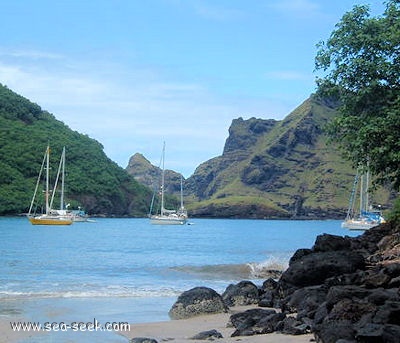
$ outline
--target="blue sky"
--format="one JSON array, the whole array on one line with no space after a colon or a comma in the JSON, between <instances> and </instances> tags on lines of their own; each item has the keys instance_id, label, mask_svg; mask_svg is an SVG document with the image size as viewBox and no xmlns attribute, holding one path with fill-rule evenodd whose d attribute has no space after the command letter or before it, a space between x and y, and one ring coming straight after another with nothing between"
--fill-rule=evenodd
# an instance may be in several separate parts
<instances>
[{"instance_id":1,"label":"blue sky","mask_svg":"<svg viewBox=\"0 0 400 343\"><path fill-rule=\"evenodd\" d=\"M282 119L315 91L314 61L317 42L326 40L344 13L357 4L369 4L374 15L383 13L383 1L371 0L193 0L62 0L22 0L8 1L0 0L0 82L52 113L72 129L89 136L101 142L107 155L125 169L132 154L140 152L156 166L160 158L163 142L166 141L166 167L190 176L199 164L221 154L232 120L239 117L245 118Z\"/></svg>"}]
</instances>

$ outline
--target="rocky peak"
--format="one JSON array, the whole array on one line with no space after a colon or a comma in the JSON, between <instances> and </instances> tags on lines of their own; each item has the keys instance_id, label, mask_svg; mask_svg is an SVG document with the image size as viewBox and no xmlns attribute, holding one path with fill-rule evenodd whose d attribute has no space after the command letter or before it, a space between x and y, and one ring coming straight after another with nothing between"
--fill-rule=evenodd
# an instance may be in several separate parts
<instances>
[{"instance_id":1,"label":"rocky peak","mask_svg":"<svg viewBox=\"0 0 400 343\"><path fill-rule=\"evenodd\" d=\"M259 137L265 134L274 128L278 121L271 119L266 120L262 119L258 119L253 117L247 120L245 120L241 117L233 120L231 125L229 129L229 136L226 141L223 153L224 154L239 150L245 150L251 148L256 142Z\"/></svg>"},{"instance_id":2,"label":"rocky peak","mask_svg":"<svg viewBox=\"0 0 400 343\"><path fill-rule=\"evenodd\" d=\"M161 179L162 169L151 164L141 153L135 153L130 159L126 171L131 175L139 182L147 186L151 189L154 189L160 187ZM170 194L175 194L180 193L180 186L181 174L171 170L165 170L165 191Z\"/></svg>"}]
</instances>

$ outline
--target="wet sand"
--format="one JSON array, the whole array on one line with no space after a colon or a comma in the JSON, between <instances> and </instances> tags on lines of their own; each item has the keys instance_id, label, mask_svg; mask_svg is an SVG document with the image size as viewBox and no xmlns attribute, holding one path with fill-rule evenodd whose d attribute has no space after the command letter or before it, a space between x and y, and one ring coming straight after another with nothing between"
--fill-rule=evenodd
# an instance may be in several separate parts
<instances>
[{"instance_id":1,"label":"wet sand","mask_svg":"<svg viewBox=\"0 0 400 343\"><path fill-rule=\"evenodd\" d=\"M21 341L25 339L39 335L41 333L30 331L31 332L23 331L14 331L11 327L10 322L26 321L26 319L20 318L10 317L6 316L2 317L0 317L0 343L15 343Z\"/></svg>"},{"instance_id":2,"label":"wet sand","mask_svg":"<svg viewBox=\"0 0 400 343\"><path fill-rule=\"evenodd\" d=\"M129 332L122 334L129 338L140 337L144 337L156 339L159 342L183 343L204 342L204 341L190 339L195 335L201 332L215 329L222 334L223 339L214 339L215 342L220 342L263 343L267 342L272 343L307 343L314 340L312 334L294 336L275 333L260 335L231 337L231 334L235 331L234 327L226 327L230 317L233 313L245 311L251 307L235 307L228 313L224 313L209 315L199 316L188 319L177 320L173 320L162 322L139 324L131 324Z\"/></svg>"}]
</instances>

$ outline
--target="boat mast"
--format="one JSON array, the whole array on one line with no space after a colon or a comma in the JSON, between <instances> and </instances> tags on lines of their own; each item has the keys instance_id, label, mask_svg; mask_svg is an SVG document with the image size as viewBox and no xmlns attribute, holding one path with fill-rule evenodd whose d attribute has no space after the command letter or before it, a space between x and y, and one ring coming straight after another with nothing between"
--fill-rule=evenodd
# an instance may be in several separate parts
<instances>
[{"instance_id":1,"label":"boat mast","mask_svg":"<svg viewBox=\"0 0 400 343\"><path fill-rule=\"evenodd\" d=\"M63 147L61 159L62 163L62 172L61 177L62 175L61 182L61 189L60 206L60 210L64 210L64 188L65 170L65 147Z\"/></svg>"},{"instance_id":2,"label":"boat mast","mask_svg":"<svg viewBox=\"0 0 400 343\"><path fill-rule=\"evenodd\" d=\"M183 179L181 174L180 182L181 180L180 185L180 195L181 205L180 207L182 211L184 209L183 200Z\"/></svg>"},{"instance_id":3,"label":"boat mast","mask_svg":"<svg viewBox=\"0 0 400 343\"><path fill-rule=\"evenodd\" d=\"M164 215L164 191L165 173L164 165L165 157L165 141L163 145L162 160L162 176L161 193L161 215Z\"/></svg>"},{"instance_id":4,"label":"boat mast","mask_svg":"<svg viewBox=\"0 0 400 343\"><path fill-rule=\"evenodd\" d=\"M65 147L63 147L58 169L57 174L56 180L54 186L54 190L51 199L50 205L50 209L53 208L53 205L55 194L56 189L57 191L59 179L61 173L61 185L60 206L60 210L64 210L64 188L65 168Z\"/></svg>"},{"instance_id":5,"label":"boat mast","mask_svg":"<svg viewBox=\"0 0 400 343\"><path fill-rule=\"evenodd\" d=\"M44 154L40 170L37 180L33 197L32 198L28 214L29 215L31 214L34 203L36 196L38 190L39 184L41 180L42 175L44 166L45 166L47 154L47 148Z\"/></svg>"},{"instance_id":6,"label":"boat mast","mask_svg":"<svg viewBox=\"0 0 400 343\"><path fill-rule=\"evenodd\" d=\"M366 174L365 195L365 211L369 211L369 188L370 178L369 167Z\"/></svg>"},{"instance_id":7,"label":"boat mast","mask_svg":"<svg viewBox=\"0 0 400 343\"><path fill-rule=\"evenodd\" d=\"M368 189L367 191L368 185L369 173L367 172L363 174L361 178L360 197L360 211L361 215L368 210Z\"/></svg>"},{"instance_id":8,"label":"boat mast","mask_svg":"<svg viewBox=\"0 0 400 343\"><path fill-rule=\"evenodd\" d=\"M48 145L46 152L46 183L45 198L46 214L49 214L49 159L50 149Z\"/></svg>"}]
</instances>

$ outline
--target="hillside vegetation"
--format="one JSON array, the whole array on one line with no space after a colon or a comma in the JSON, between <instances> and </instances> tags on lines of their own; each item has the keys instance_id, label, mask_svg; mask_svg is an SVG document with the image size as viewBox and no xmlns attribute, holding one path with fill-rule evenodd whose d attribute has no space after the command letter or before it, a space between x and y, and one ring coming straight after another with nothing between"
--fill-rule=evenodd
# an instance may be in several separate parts
<instances>
[{"instance_id":1,"label":"hillside vegetation","mask_svg":"<svg viewBox=\"0 0 400 343\"><path fill-rule=\"evenodd\" d=\"M239 118L232 121L222 155L205 162L198 166L193 175L184 181L185 202L191 216L249 218L344 218L346 213L355 173L350 164L342 158L336 146L328 141L324 128L329 121L337 115L336 104L312 96L281 121L266 119L251 118L247 120ZM128 171L143 183L148 184L142 176L151 174L149 170L154 173L157 169L140 155L134 155L129 164L136 167ZM374 204L388 205L392 199L389 190L381 190L373 193L371 200ZM179 176L170 177L169 183L176 182L170 190L176 194L179 190ZM141 170L139 175L136 170Z\"/></svg>"},{"instance_id":2,"label":"hillside vegetation","mask_svg":"<svg viewBox=\"0 0 400 343\"><path fill-rule=\"evenodd\" d=\"M329 143L324 131L326 124L337 115L336 104L312 96L281 121L268 120L252 118L248 120L236 119L232 123L222 156L215 158L200 165L187 181L186 187L190 199L196 200L190 205L191 212L196 215L237 217L318 218L344 218L353 182L355 172L341 156L335 145ZM389 191L381 191L374 193L373 201L379 204L388 204L390 196Z\"/></svg>"},{"instance_id":3,"label":"hillside vegetation","mask_svg":"<svg viewBox=\"0 0 400 343\"><path fill-rule=\"evenodd\" d=\"M62 148L66 146L66 201L71 203L71 208L83 207L88 213L121 216L143 216L147 214L151 196L151 191L128 175L125 170L112 161L106 156L100 143L84 135L72 130L49 113L43 110L38 106L4 86L0 85L0 215L24 213L28 210L45 149L49 143L51 149L52 173L56 172Z\"/></svg>"}]
</instances>

